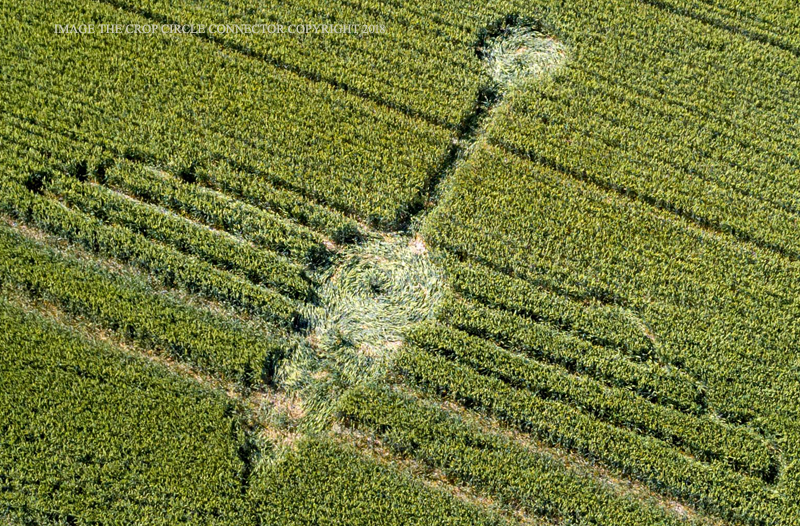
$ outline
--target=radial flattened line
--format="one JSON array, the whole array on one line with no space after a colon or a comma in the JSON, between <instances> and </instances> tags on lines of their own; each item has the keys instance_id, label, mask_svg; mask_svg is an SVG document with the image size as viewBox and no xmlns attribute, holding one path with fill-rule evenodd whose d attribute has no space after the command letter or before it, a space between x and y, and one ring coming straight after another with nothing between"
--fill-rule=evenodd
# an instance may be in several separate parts
<instances>
[{"instance_id":1,"label":"radial flattened line","mask_svg":"<svg viewBox=\"0 0 800 526\"><path fill-rule=\"evenodd\" d=\"M330 419L331 399L338 397L337 392L354 385L382 379L390 369L396 352L402 347L407 331L417 323L434 318L447 289L442 268L430 260L423 238L397 234L378 236L343 251L338 262L317 279L322 283L318 293L318 306L311 308L306 317L311 321L308 342L282 370L281 376L287 389L305 393L305 401L312 409L306 413L309 426L324 427ZM495 89L499 95L516 87L516 83L554 71L566 56L566 48L537 29L510 24L494 30L483 42L498 72ZM477 105L469 120L472 124L455 143L439 174L432 179L434 183L446 179L450 171L471 153L472 147L482 136L481 120L490 118L492 106L502 99L493 95L486 106ZM438 193L436 188L429 188L429 197ZM514 75L507 73L513 67Z\"/></svg>"}]
</instances>

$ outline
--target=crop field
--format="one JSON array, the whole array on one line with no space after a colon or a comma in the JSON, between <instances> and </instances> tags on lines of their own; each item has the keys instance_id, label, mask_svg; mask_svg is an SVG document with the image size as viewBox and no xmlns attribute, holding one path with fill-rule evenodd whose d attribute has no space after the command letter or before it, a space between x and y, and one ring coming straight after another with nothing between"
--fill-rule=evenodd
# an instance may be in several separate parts
<instances>
[{"instance_id":1,"label":"crop field","mask_svg":"<svg viewBox=\"0 0 800 526\"><path fill-rule=\"evenodd\" d=\"M800 526L800 4L786 0L330 0L60 0L6 0L0 4L0 471L0 525L176 524L269 525Z\"/></svg>"}]
</instances>

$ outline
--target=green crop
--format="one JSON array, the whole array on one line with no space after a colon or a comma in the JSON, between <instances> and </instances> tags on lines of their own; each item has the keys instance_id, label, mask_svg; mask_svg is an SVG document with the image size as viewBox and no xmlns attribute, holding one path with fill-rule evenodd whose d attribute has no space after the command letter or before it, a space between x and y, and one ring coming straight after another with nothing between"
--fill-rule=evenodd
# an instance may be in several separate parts
<instances>
[{"instance_id":1,"label":"green crop","mask_svg":"<svg viewBox=\"0 0 800 526\"><path fill-rule=\"evenodd\" d=\"M99 523L175 524L183 521L195 524L252 524L241 491L241 477L244 467L237 452L244 437L235 403L216 393L140 357L133 357L109 346L89 341L75 332L0 300L0 368L0 472L0 517L18 518L22 524L37 518L44 523L82 524Z\"/></svg>"},{"instance_id":2,"label":"green crop","mask_svg":"<svg viewBox=\"0 0 800 526\"><path fill-rule=\"evenodd\" d=\"M111 328L122 336L144 346L153 347L175 358L189 362L201 369L240 382L246 386L271 380L277 366L288 350L289 344L276 335L270 335L232 320L173 300L146 289L142 284L91 266L31 241L4 226L0 230L0 283L7 287L17 287L36 297L54 302L64 309Z\"/></svg>"}]
</instances>

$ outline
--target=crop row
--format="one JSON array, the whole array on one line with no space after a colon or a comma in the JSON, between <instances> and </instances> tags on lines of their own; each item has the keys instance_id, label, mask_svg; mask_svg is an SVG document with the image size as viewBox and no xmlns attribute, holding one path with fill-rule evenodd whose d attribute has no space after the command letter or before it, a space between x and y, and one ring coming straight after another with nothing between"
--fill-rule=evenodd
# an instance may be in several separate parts
<instances>
[{"instance_id":1,"label":"crop row","mask_svg":"<svg viewBox=\"0 0 800 526\"><path fill-rule=\"evenodd\" d=\"M231 195L269 213L282 217L328 237L336 243L347 243L359 239L362 235L358 223L339 212L310 201L295 192L277 187L264 180L234 169L224 163L190 167L183 177L214 190ZM136 152L124 152L117 159L114 153L80 142L78 138L67 132L59 132L8 114L1 114L0 119L0 139L5 149L4 166L22 170L22 165L16 165L17 157L36 157L41 168L46 167L84 176L98 182L107 181L109 169L117 163L126 164L125 156L136 159ZM314 259L315 249L298 247L295 251L304 259ZM319 241L314 234L298 228L296 234L302 237L311 236L314 243ZM160 180L157 174L148 171L138 174L148 179ZM276 224L279 229L292 229L296 227L283 221ZM124 177L127 172L116 171L117 177Z\"/></svg>"},{"instance_id":2,"label":"crop row","mask_svg":"<svg viewBox=\"0 0 800 526\"><path fill-rule=\"evenodd\" d=\"M277 324L289 327L302 325L298 305L275 291L258 286L240 277L215 267L191 255L182 253L168 246L154 242L122 226L105 223L50 199L30 191L12 179L0 183L0 210L11 217L79 245L87 250L131 264L157 278L167 287L177 286L211 299L235 306Z\"/></svg>"},{"instance_id":3,"label":"crop row","mask_svg":"<svg viewBox=\"0 0 800 526\"><path fill-rule=\"evenodd\" d=\"M759 2L755 0L738 0L734 3L720 0L644 0L650 3L660 6L682 15L701 20L711 25L725 29L733 34L742 35L753 40L772 45L796 55L800 55L800 41L794 28L800 27L800 11L792 2L771 3Z\"/></svg>"},{"instance_id":4,"label":"crop row","mask_svg":"<svg viewBox=\"0 0 800 526\"><path fill-rule=\"evenodd\" d=\"M334 520L354 524L463 524L500 525L506 522L477 508L351 449L328 440L303 440L283 458L248 477L242 457L247 443L236 404L156 365L94 341L0 299L0 364L5 372L0 379L0 422L5 430L0 440L0 470L3 474L2 517L21 521L66 522L116 522L166 524L184 522L207 524L253 524L256 520L271 524L307 524Z\"/></svg>"},{"instance_id":5,"label":"crop row","mask_svg":"<svg viewBox=\"0 0 800 526\"><path fill-rule=\"evenodd\" d=\"M525 390L513 388L498 379L483 376L472 369L414 347L406 347L395 360L401 371L420 385L435 392L443 393L468 407L481 408L519 428L552 444L573 450L640 480L655 491L674 496L732 520L742 520L752 524L761 524L777 517L775 493L760 480L733 472L721 462L703 463L683 455L662 441L604 423L560 402L543 400Z\"/></svg>"},{"instance_id":6,"label":"crop row","mask_svg":"<svg viewBox=\"0 0 800 526\"><path fill-rule=\"evenodd\" d=\"M567 523L600 525L641 526L682 524L681 520L654 506L620 495L591 476L567 468L562 461L541 450L535 450L502 435L486 432L474 424L466 422L446 411L384 388L358 387L345 394L339 405L340 414L348 425L372 431L389 447L398 453L412 457L442 471L449 478L485 491L504 503L512 503L531 513Z\"/></svg>"},{"instance_id":7,"label":"crop row","mask_svg":"<svg viewBox=\"0 0 800 526\"><path fill-rule=\"evenodd\" d=\"M201 222L215 229L223 230L250 241L258 246L278 253L302 264L313 266L325 264L330 257L321 237L305 228L294 225L268 212L213 191L186 183L138 164L123 160L104 173L102 184L143 201L170 209L190 219Z\"/></svg>"},{"instance_id":8,"label":"crop row","mask_svg":"<svg viewBox=\"0 0 800 526\"><path fill-rule=\"evenodd\" d=\"M483 375L501 380L505 384L544 399L563 402L599 419L667 442L701 460L708 461L718 460L754 476L771 477L776 470L775 460L770 453L766 441L751 432L726 426L708 418L691 416L649 402L624 389L608 387L590 378L568 374L561 368L539 363L509 352L487 341L435 323L426 322L415 327L407 340L421 349L453 359Z\"/></svg>"},{"instance_id":9,"label":"crop row","mask_svg":"<svg viewBox=\"0 0 800 526\"><path fill-rule=\"evenodd\" d=\"M702 409L702 388L690 376L678 369L654 362L641 362L632 360L623 354L606 347L600 347L557 329L546 323L535 322L511 311L494 309L453 295L447 298L440 309L439 320L468 333L494 341L499 345L542 361L559 365L576 374L588 375L614 386L626 388L649 400L684 411L697 412Z\"/></svg>"},{"instance_id":10,"label":"crop row","mask_svg":"<svg viewBox=\"0 0 800 526\"><path fill-rule=\"evenodd\" d=\"M651 359L657 351L652 340L647 337L642 327L636 325L631 315L624 307L599 301L592 296L575 299L569 296L569 291L552 291L543 286L536 286L539 275L529 281L494 270L490 267L471 261L461 262L454 258L443 261L454 289L469 297L503 310L520 314L532 320L546 322L596 345L621 351L631 358L642 360Z\"/></svg>"},{"instance_id":11,"label":"crop row","mask_svg":"<svg viewBox=\"0 0 800 526\"><path fill-rule=\"evenodd\" d=\"M258 284L264 284L297 299L305 299L310 297L312 290L311 282L300 266L273 252L259 249L247 242L223 232L215 230L154 206L139 202L101 186L58 174L54 174L46 184L46 192L71 207L91 215L108 224L121 225L136 233L171 246L182 252L193 255L221 268L238 274Z\"/></svg>"},{"instance_id":12,"label":"crop row","mask_svg":"<svg viewBox=\"0 0 800 526\"><path fill-rule=\"evenodd\" d=\"M101 147L118 157L129 156L175 172L221 160L251 175L374 223L388 225L399 223L421 203L421 195L449 146L451 132L359 98L324 83L315 82L239 53L220 53L217 45L189 35L152 35L148 38L90 38L81 46L73 46L70 38L51 38L53 24L61 23L78 10L99 23L121 23L119 10L102 3L69 1L52 6L41 0L11 6L0 15L12 31L0 47L0 53L12 56L16 46L23 46L31 56L4 72L0 106L5 112L86 144ZM128 13L131 23L146 23L147 19ZM148 62L137 59L142 56L153 57Z\"/></svg>"},{"instance_id":13,"label":"crop row","mask_svg":"<svg viewBox=\"0 0 800 526\"><path fill-rule=\"evenodd\" d=\"M352 448L324 438L303 439L279 460L256 475L248 490L248 496L261 523L286 525L315 524L380 525L456 526L460 525L499 526L507 523L472 504L466 503L440 489L432 488L384 463L364 456Z\"/></svg>"},{"instance_id":14,"label":"crop row","mask_svg":"<svg viewBox=\"0 0 800 526\"><path fill-rule=\"evenodd\" d=\"M114 161L107 154L92 147L72 143L46 129L30 125L3 114L0 142L4 149L3 162L9 179L1 190L4 212L56 235L63 236L89 250L130 263L154 275L168 287L179 286L190 291L232 305L281 324L298 327L304 324L291 297L309 298L312 290L311 284L301 267L272 252L254 249L250 245L154 207L142 204L87 181L114 178L124 169L148 171L123 159ZM90 215L36 195L48 189L70 193L73 203L77 200ZM219 241L229 248L234 243L236 250L221 250ZM243 266L253 272L233 273ZM63 170L72 175L74 179L62 175ZM109 199L116 207L106 207ZM266 287L258 284L259 277ZM23 185L33 192L24 191ZM99 218L90 216L93 211Z\"/></svg>"},{"instance_id":15,"label":"crop row","mask_svg":"<svg viewBox=\"0 0 800 526\"><path fill-rule=\"evenodd\" d=\"M273 27L303 26L310 23L359 25L359 31L372 27L379 30L370 33L360 34L309 31L302 34L273 34L266 38L259 34L216 33L211 37L233 49L250 53L304 74L361 93L366 97L413 114L420 114L433 121L452 128L458 127L472 110L482 81L480 67L472 48L478 29L488 21L487 13L475 14L486 9L463 9L469 16L453 16L451 11L435 17L436 4L413 6L396 2L356 2L341 0L322 4L311 0L299 0L288 5L275 2L263 3L256 10L243 0L230 2L210 1L199 7L187 1L171 2L156 0L134 3L123 0L114 0L113 4L150 11L152 19L164 18L186 24L207 25L225 22L240 24L260 24L267 20ZM506 15L500 6L493 6L491 18ZM241 13L234 20L228 19L231 12ZM318 53L323 46L327 53Z\"/></svg>"},{"instance_id":16,"label":"crop row","mask_svg":"<svg viewBox=\"0 0 800 526\"><path fill-rule=\"evenodd\" d=\"M197 183L218 191L227 193L256 207L271 211L295 221L330 238L335 243L347 243L355 241L364 236L358 223L340 213L306 200L296 193L276 187L264 180L253 178L224 165L205 167L197 171Z\"/></svg>"},{"instance_id":17,"label":"crop row","mask_svg":"<svg viewBox=\"0 0 800 526\"><path fill-rule=\"evenodd\" d=\"M754 129L750 127L745 128L737 121L739 116L694 106L685 99L672 98L658 90L622 84L587 63L570 69L568 75L553 78L555 94L563 89L564 79L572 79L571 87L577 90L579 99L590 97L598 104L597 113L616 123L608 109L619 106L620 116L624 118L628 134L646 134L654 136L654 140L663 141L670 140L676 143L670 146L692 153L680 159L673 159L696 166L704 177L719 175L719 170L710 171L714 166L724 167L729 181L736 181L748 188L755 188L778 200L790 197L771 190L771 186L765 182L767 171L774 170L787 176L791 166L797 166L798 160L781 140L787 136L780 127ZM779 177L775 184L779 188L792 188L790 177ZM514 102L524 112L527 105L523 99ZM639 120L629 118L634 114L640 115ZM755 181L749 179L753 176L758 176ZM598 95L602 97L602 101L596 100ZM703 159L709 164L700 164Z\"/></svg>"},{"instance_id":18,"label":"crop row","mask_svg":"<svg viewBox=\"0 0 800 526\"><path fill-rule=\"evenodd\" d=\"M745 37L658 9L644 2L630 2L621 6L610 0L595 0L607 21L623 24L628 30L606 34L603 38L594 38L581 48L570 69L582 69L592 74L608 78L610 82L662 99L665 109L675 106L690 109L696 122L722 120L728 123L728 132L745 140L761 136L780 151L789 152L798 145L800 134L792 126L798 100L792 94L800 85L800 70L795 57L790 57L780 49L749 40ZM581 13L570 31L578 38L586 36L586 13ZM662 123L654 121L653 126L657 127ZM758 77L758 84L750 81Z\"/></svg>"},{"instance_id":19,"label":"crop row","mask_svg":"<svg viewBox=\"0 0 800 526\"><path fill-rule=\"evenodd\" d=\"M278 364L289 346L278 337L210 312L184 304L152 291L130 278L112 274L87 262L57 253L16 233L8 227L1 227L0 233L0 280L4 286L23 289L32 296L54 302L64 310L99 324L142 346L154 348L176 358L193 364L201 369L248 385L270 381Z\"/></svg>"},{"instance_id":20,"label":"crop row","mask_svg":"<svg viewBox=\"0 0 800 526\"><path fill-rule=\"evenodd\" d=\"M3 167L7 169L10 176L17 178L25 178L37 172L56 169L72 173L76 167L75 161L79 159L92 159L85 164L98 167L106 162L99 149L76 141L71 137L52 132L48 128L34 125L17 116L0 112L0 143L4 147Z\"/></svg>"},{"instance_id":21,"label":"crop row","mask_svg":"<svg viewBox=\"0 0 800 526\"><path fill-rule=\"evenodd\" d=\"M507 284L514 288L525 286L520 282L556 277L570 287L609 291L612 297L646 322L662 363L678 365L706 386L706 400L709 410L739 423L763 415L791 410L799 388L790 371L800 327L794 322L800 315L797 263L745 244L694 227L691 223L667 215L642 204L573 180L564 175L489 146L478 148L455 174L451 192L430 216L424 232L430 244L469 259L477 259L512 274L520 280ZM470 290L484 290L485 273L478 274L458 288L468 297Z\"/></svg>"},{"instance_id":22,"label":"crop row","mask_svg":"<svg viewBox=\"0 0 800 526\"><path fill-rule=\"evenodd\" d=\"M775 51L722 30L709 31L705 24L658 10L648 4L672 6L682 13L720 9L687 0L618 3L598 0L576 5L547 0L534 7L521 1L465 2L446 1L418 3L413 6L399 2L355 2L340 0L321 5L313 0L297 1L288 6L273 2L252 9L244 0L207 2L200 8L188 1L151 0L134 4L124 0L115 0L114 4L148 11L154 19L162 18L194 25L225 22L258 23L265 21L284 26L308 22L308 12L330 24L383 25L385 32L364 35L308 32L302 35L273 35L268 45L261 35L221 34L212 36L216 41L303 73L349 89L386 104L451 127L457 127L472 110L480 88L486 83L473 49L487 29L507 15L518 14L522 20L541 20L554 28L561 38L581 44L579 62L597 62L601 71L608 69L604 61L613 53L619 68L637 68L648 74L642 77L648 84L662 86L653 73L690 69L689 73L715 71L712 64L721 63L743 71L714 80L717 91L737 92L723 88L734 83L740 94L752 95L752 90L741 79L753 77L752 69L760 69L764 75L773 76L767 65ZM745 29L749 38L761 34L778 42L796 41L784 31L780 36L772 34L765 23L753 23L751 18ZM624 26L627 31L596 35L597 23ZM793 28L777 11L763 8L779 26ZM672 85L685 88L687 76L674 75ZM679 45L692 60L673 57ZM327 52L323 58L317 50L324 45ZM768 90L767 97L780 91ZM649 39L638 38L645 31ZM230 20L231 11L238 15Z\"/></svg>"},{"instance_id":23,"label":"crop row","mask_svg":"<svg viewBox=\"0 0 800 526\"><path fill-rule=\"evenodd\" d=\"M623 5L607 0L596 0L576 5L547 0L534 7L519 1L475 2L425 2L411 6L398 2L353 2L342 0L323 5L305 0L286 6L274 2L251 10L244 0L229 3L207 2L201 9L187 1L175 2L152 0L134 5L121 0L117 4L149 10L153 15L193 24L219 23L234 9L237 23L251 23L268 20L285 25L307 21L309 12L329 23L384 24L386 34L365 35L309 33L300 38L285 34L269 40L269 46L260 35L225 34L214 37L220 42L328 81L414 113L420 113L449 126L457 126L471 110L482 82L480 66L472 50L482 33L496 21L514 12L529 20L543 20L563 39L577 44L575 63L620 76L624 83L657 89L705 107L724 107L725 113L750 124L776 125L781 118L780 105L790 99L781 87L782 78L796 80L796 69L780 50L749 41L745 38L656 8L643 2L629 2ZM729 111L741 103L762 104L758 109L768 113L767 119L751 119L751 115ZM761 9L790 29L794 14L782 19L783 10ZM597 32L597 24L618 25L627 29L615 33ZM709 71L715 72L706 85L691 86L691 79L710 76ZM767 89L754 89L745 79L762 78ZM677 0L673 2L654 1L649 4L699 4ZM712 96L717 93L732 94L724 100ZM328 52L323 59L317 51L322 45ZM773 97L777 106L770 109ZM402 80L414 78L413 84Z\"/></svg>"},{"instance_id":24,"label":"crop row","mask_svg":"<svg viewBox=\"0 0 800 526\"><path fill-rule=\"evenodd\" d=\"M236 22L303 19L309 10L332 21L387 17L389 34L384 36L323 35L311 34L298 38L277 36L266 45L257 35L222 35L217 39L244 53L273 54L276 62L308 72L310 76L334 77L333 83L375 85L385 89L356 89L379 97L381 93L392 91L454 115L464 115L475 101L480 68L470 46L490 21L514 12L533 14L522 2L492 2L487 4L444 2L411 7L392 2L361 3L337 2L322 7L310 2L290 6L268 5L252 11L242 2L234 2L239 8ZM547 22L554 24L563 38L582 44L574 68L625 76L626 82L615 80L614 85L634 85L641 90L661 91L673 101L694 103L695 97L686 96L687 80L704 74L722 61L736 72L711 79L718 92L735 94L738 107L722 107L727 98L706 96L701 107L706 112L717 109L746 123L747 139L751 139L750 126L763 122L770 126L770 133L789 133L788 122L777 121L785 112L781 106L790 100L784 87L787 76L794 80L796 73L789 64L777 64L767 48L729 43L730 35L723 31L697 31L705 26L697 23L686 24L682 18L659 12L652 7L635 3L619 7L611 2L598 0L583 6L560 6L551 1L543 10L549 9ZM201 8L184 2L151 1L134 6L121 1L135 12L141 9L179 22L198 23L220 22L230 5L210 1ZM768 112L768 118L761 119L737 110L745 103L753 105L759 101L752 87L741 80L756 77L769 79L769 89L759 91L765 100L758 113ZM596 25L595 16L629 27L630 31L603 35L602 39L592 33ZM413 78L424 84L434 78L433 84L421 87L401 82L401 78ZM355 63L373 64L380 59L389 60L384 67L353 67ZM691 51L692 59L688 60L674 55L685 47ZM322 38L328 51L324 59L317 54ZM461 90L456 104L447 102L454 96L447 89ZM673 97L668 86L680 87L683 91ZM652 38L638 39L638 31L646 31ZM342 60L349 61L347 69L336 65ZM776 108L768 108L774 95ZM441 102L438 98L440 91L447 98ZM464 17L453 17L452 12L463 13ZM608 67L613 58L615 68ZM400 101L397 106L410 106Z\"/></svg>"},{"instance_id":25,"label":"crop row","mask_svg":"<svg viewBox=\"0 0 800 526\"><path fill-rule=\"evenodd\" d=\"M7 521L52 523L126 523L173 524L187 521L198 524L253 524L242 512L244 501L239 487L244 466L237 453L243 438L236 405L224 397L176 375L151 362L85 338L36 314L29 313L0 299L0 368L4 371L0 378L0 477L3 481L0 514ZM3 267L9 261L3 248ZM10 261L23 266L22 260Z\"/></svg>"},{"instance_id":26,"label":"crop row","mask_svg":"<svg viewBox=\"0 0 800 526\"><path fill-rule=\"evenodd\" d=\"M800 245L793 234L797 207L797 189L787 196L795 212L786 211L760 199L745 188L738 190L739 184L727 182L729 168L716 166L701 159L697 168L682 160L688 156L673 146L666 146L658 153L647 150L658 142L646 134L628 130L624 125L611 125L579 108L574 116L556 106L562 102L557 100L550 108L544 97L530 97L530 113L514 112L511 118L500 117L495 123L493 141L558 169L676 212L705 226L710 226L779 251L796 255L800 254ZM571 97L563 103L572 106L583 104L581 100ZM622 110L614 106L614 119L622 120ZM649 122L651 128L660 129L658 124ZM754 177L750 174L744 174L748 181ZM593 104L587 103L584 108L594 108Z\"/></svg>"},{"instance_id":27,"label":"crop row","mask_svg":"<svg viewBox=\"0 0 800 526\"><path fill-rule=\"evenodd\" d=\"M752 202L765 202L788 211L800 209L799 183L792 177L798 162L779 144L764 138L746 141L728 126L702 120L679 109L666 109L656 101L630 93L625 88L603 80L576 67L565 74L553 78L551 82L532 85L501 112L503 117L512 114L524 124L518 125L500 119L497 124L501 129L500 139L512 125L514 133L547 127L562 128L571 135L584 137L587 145L593 144L613 154L625 156L635 160L640 170L647 171L654 161L673 171L678 181L692 176ZM549 133L552 140L556 141L556 133Z\"/></svg>"}]
</instances>

